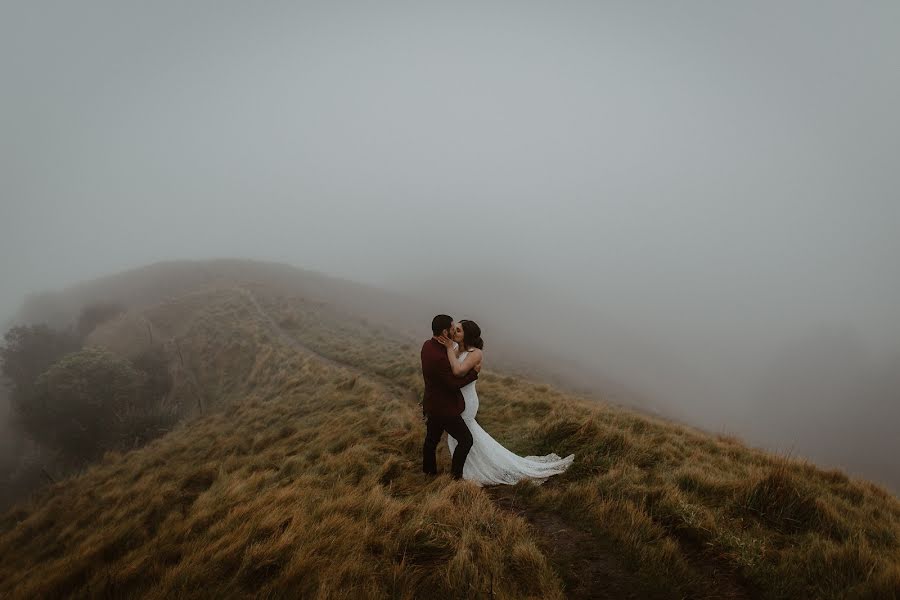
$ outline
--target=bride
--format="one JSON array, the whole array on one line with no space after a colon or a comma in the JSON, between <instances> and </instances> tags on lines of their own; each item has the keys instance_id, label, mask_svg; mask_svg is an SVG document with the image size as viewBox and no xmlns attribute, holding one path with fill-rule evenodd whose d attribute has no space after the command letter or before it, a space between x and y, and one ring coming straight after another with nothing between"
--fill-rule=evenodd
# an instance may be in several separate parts
<instances>
[{"instance_id":1,"label":"bride","mask_svg":"<svg viewBox=\"0 0 900 600\"><path fill-rule=\"evenodd\" d=\"M562 473L573 463L574 455L562 458L555 454L521 457L506 449L485 431L475 419L480 402L474 385L478 382L474 381L461 388L465 404L462 417L472 434L473 444L464 465L463 478L481 485L512 484L526 479L541 483L551 476ZM463 320L454 324L450 332L452 339L441 337L437 338L446 348L454 375L462 376L483 362L483 343L479 326L471 320ZM456 440L448 434L448 445L452 457L457 444Z\"/></svg>"}]
</instances>

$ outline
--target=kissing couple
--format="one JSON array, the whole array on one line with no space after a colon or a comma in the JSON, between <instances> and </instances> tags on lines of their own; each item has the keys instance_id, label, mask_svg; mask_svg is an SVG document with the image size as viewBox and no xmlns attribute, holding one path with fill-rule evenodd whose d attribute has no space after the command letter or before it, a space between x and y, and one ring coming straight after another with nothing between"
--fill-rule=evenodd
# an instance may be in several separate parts
<instances>
[{"instance_id":1,"label":"kissing couple","mask_svg":"<svg viewBox=\"0 0 900 600\"><path fill-rule=\"evenodd\" d=\"M444 431L448 434L447 442L452 458L452 475L454 479L465 479L480 485L514 484L522 480L530 480L540 484L550 476L562 473L573 463L574 455L562 458L555 454L521 457L506 449L485 431L475 419L479 406L479 399L475 387L484 359L484 344L479 326L472 320L454 321L452 317L442 314L434 317L432 324L432 337L423 343L421 357L424 386L423 411L426 418L426 433L423 449L423 471L429 475L437 475L436 450Z\"/></svg>"}]
</instances>

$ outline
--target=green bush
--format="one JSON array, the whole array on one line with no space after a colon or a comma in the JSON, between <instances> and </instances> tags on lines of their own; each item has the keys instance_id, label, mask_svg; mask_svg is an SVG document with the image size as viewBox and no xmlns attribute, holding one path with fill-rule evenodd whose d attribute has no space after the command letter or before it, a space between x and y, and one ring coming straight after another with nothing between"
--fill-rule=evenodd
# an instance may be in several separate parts
<instances>
[{"instance_id":1,"label":"green bush","mask_svg":"<svg viewBox=\"0 0 900 600\"><path fill-rule=\"evenodd\" d=\"M139 369L127 359L102 349L89 347L65 356L36 379L33 394L19 406L21 422L36 440L63 453L71 461L93 460L107 450L128 447L156 436L170 419L159 407L160 394L165 386L161 379L159 357L149 357L142 361L151 373Z\"/></svg>"},{"instance_id":2,"label":"green bush","mask_svg":"<svg viewBox=\"0 0 900 600\"><path fill-rule=\"evenodd\" d=\"M81 344L77 336L71 332L54 330L46 325L16 326L5 333L3 347L0 351L0 371L9 384L10 396L13 406L17 405L33 395L33 385L38 376L47 370L51 365L62 357L78 349Z\"/></svg>"}]
</instances>

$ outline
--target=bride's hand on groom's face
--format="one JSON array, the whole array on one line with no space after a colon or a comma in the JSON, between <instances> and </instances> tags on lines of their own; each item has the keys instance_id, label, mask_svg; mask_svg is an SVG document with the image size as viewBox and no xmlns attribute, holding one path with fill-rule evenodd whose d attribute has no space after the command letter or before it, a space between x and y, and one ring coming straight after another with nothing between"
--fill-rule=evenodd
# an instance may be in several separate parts
<instances>
[{"instance_id":1,"label":"bride's hand on groom's face","mask_svg":"<svg viewBox=\"0 0 900 600\"><path fill-rule=\"evenodd\" d=\"M437 338L439 343L443 345L448 348L452 348L453 341L448 338L442 335Z\"/></svg>"}]
</instances>

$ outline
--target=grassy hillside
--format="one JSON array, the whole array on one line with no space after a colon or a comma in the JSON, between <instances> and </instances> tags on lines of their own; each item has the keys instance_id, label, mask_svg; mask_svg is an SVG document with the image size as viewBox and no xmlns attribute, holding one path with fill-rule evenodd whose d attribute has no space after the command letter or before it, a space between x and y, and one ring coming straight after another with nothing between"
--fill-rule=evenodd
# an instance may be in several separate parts
<instances>
[{"instance_id":1,"label":"grassy hillside","mask_svg":"<svg viewBox=\"0 0 900 600\"><path fill-rule=\"evenodd\" d=\"M415 397L422 391L417 362L418 344L386 327L349 316L328 303L258 283L229 283L132 311L95 332L91 341L128 355L145 338L163 339L177 375L172 401L183 407L185 422L140 450L109 455L82 475L54 485L0 518L0 597L222 597L246 594L262 597L725 598L894 598L900 586L900 502L880 487L804 463L750 449L738 442L564 393L545 385L487 370L479 381L480 421L499 440L517 453L576 453L574 468L542 486L483 489L444 477L431 482L418 473L423 427ZM440 460L446 472L449 460L442 446Z\"/></svg>"}]
</instances>

